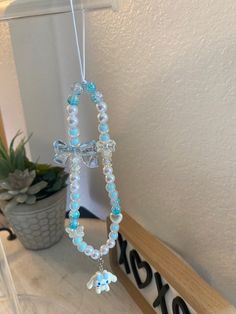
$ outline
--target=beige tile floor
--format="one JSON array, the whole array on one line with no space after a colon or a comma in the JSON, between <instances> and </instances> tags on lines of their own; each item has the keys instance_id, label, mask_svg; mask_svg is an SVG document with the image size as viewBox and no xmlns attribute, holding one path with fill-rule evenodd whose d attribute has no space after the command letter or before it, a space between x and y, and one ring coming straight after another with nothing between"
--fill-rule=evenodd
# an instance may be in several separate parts
<instances>
[{"instance_id":1,"label":"beige tile floor","mask_svg":"<svg viewBox=\"0 0 236 314\"><path fill-rule=\"evenodd\" d=\"M55 301L66 305L69 314L73 311L69 307L76 308L76 313L87 314L93 314L97 313L108 314L113 314L124 313L122 314L142 313L129 296L124 288L119 282L112 286L111 292L97 296L94 291L87 290L86 284L91 275L97 270L97 263L92 261L82 254L79 254L66 235L61 241L51 248L40 251L31 251L24 249L18 240L10 242L6 240L6 236L2 232L1 236L15 284L18 293L47 297ZM98 246L105 241L106 235L106 228L105 223L97 220L84 219L81 223L85 225L86 235L85 240L92 243L93 245ZM110 264L107 259L106 264Z\"/></svg>"}]
</instances>

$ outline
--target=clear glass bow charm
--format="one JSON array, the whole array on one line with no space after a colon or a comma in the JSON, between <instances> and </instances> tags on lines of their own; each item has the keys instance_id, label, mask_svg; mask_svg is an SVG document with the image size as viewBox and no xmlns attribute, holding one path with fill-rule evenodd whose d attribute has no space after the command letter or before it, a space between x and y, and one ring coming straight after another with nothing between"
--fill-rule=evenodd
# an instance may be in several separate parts
<instances>
[{"instance_id":1,"label":"clear glass bow charm","mask_svg":"<svg viewBox=\"0 0 236 314\"><path fill-rule=\"evenodd\" d=\"M59 140L53 143L54 151L55 151L55 155L53 159L56 163L60 165L65 166L70 156L75 155L76 155L81 158L81 159L85 165L89 168L95 168L99 166L99 165L96 142L95 140L89 141L80 145L76 147L70 146L66 144L63 141Z\"/></svg>"}]
</instances>

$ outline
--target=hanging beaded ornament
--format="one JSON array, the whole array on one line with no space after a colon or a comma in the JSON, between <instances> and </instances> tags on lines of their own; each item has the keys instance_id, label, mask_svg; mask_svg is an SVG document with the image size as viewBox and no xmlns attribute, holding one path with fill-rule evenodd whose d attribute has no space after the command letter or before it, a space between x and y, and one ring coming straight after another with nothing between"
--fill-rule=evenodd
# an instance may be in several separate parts
<instances>
[{"instance_id":1,"label":"hanging beaded ornament","mask_svg":"<svg viewBox=\"0 0 236 314\"><path fill-rule=\"evenodd\" d=\"M70 0L73 20L82 80L82 83L77 82L73 85L71 94L68 98L66 106L68 127L69 145L59 140L54 143L55 154L54 161L59 164L65 166L68 162L70 166L69 185L69 207L70 211L69 216L69 224L65 229L71 239L73 244L77 247L78 251L83 253L92 259L98 261L99 270L91 278L87 284L88 289L95 288L96 293L106 292L110 290L109 285L117 281L117 277L113 274L103 269L104 262L102 257L108 254L110 249L114 248L118 237L119 225L123 217L121 211L120 201L116 187L112 164L112 154L115 150L116 144L114 140L110 139L108 122L107 105L104 101L103 96L97 89L95 84L85 80L85 57L84 30L85 28L84 11L82 12L83 30L83 66L82 64L73 4L73 0ZM80 214L79 210L80 206L80 168L83 163L89 168L95 168L99 166L98 159L99 153L102 157L103 171L106 183L106 189L110 198L111 208L110 221L111 219L110 232L107 242L98 249L86 243L83 239L85 235L84 228L79 222ZM83 93L87 94L91 101L96 106L98 113L98 130L100 134L98 142L94 140L84 143L80 143L80 131L78 125L78 107L80 103L80 97Z\"/></svg>"}]
</instances>

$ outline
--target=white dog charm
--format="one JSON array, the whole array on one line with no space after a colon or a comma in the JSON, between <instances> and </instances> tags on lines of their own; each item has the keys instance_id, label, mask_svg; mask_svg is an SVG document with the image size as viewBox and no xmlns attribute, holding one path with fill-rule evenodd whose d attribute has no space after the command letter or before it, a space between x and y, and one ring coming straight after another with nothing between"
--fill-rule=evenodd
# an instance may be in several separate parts
<instances>
[{"instance_id":1,"label":"white dog charm","mask_svg":"<svg viewBox=\"0 0 236 314\"><path fill-rule=\"evenodd\" d=\"M117 277L110 272L109 272L105 270L101 272L100 271L96 272L96 274L92 276L88 283L87 282L87 287L88 289L92 289L94 287L97 294L102 294L100 293L104 291L107 292L110 290L109 284L110 286L110 283L114 283L117 281Z\"/></svg>"}]
</instances>

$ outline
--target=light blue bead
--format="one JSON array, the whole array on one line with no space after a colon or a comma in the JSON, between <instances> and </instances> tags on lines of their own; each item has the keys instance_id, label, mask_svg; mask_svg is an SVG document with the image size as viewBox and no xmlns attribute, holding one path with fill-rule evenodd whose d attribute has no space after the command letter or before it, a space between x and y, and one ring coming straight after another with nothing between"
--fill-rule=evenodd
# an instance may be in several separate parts
<instances>
[{"instance_id":1,"label":"light blue bead","mask_svg":"<svg viewBox=\"0 0 236 314\"><path fill-rule=\"evenodd\" d=\"M71 199L75 200L79 200L80 198L80 194L78 193L72 193L71 195Z\"/></svg>"},{"instance_id":2,"label":"light blue bead","mask_svg":"<svg viewBox=\"0 0 236 314\"><path fill-rule=\"evenodd\" d=\"M77 220L72 220L70 223L69 228L73 230L76 230L78 226L78 224Z\"/></svg>"},{"instance_id":3,"label":"light blue bead","mask_svg":"<svg viewBox=\"0 0 236 314\"><path fill-rule=\"evenodd\" d=\"M70 136L75 136L79 135L79 128L73 128L69 129L69 130L68 132Z\"/></svg>"},{"instance_id":4,"label":"light blue bead","mask_svg":"<svg viewBox=\"0 0 236 314\"><path fill-rule=\"evenodd\" d=\"M70 142L72 146L76 146L80 144L80 140L78 138L74 138L70 140Z\"/></svg>"},{"instance_id":5,"label":"light blue bead","mask_svg":"<svg viewBox=\"0 0 236 314\"><path fill-rule=\"evenodd\" d=\"M109 131L109 127L107 123L101 123L100 125L99 123L98 130L101 132L108 132Z\"/></svg>"},{"instance_id":6,"label":"light blue bead","mask_svg":"<svg viewBox=\"0 0 236 314\"><path fill-rule=\"evenodd\" d=\"M68 104L70 104L72 106L77 106L79 103L79 97L76 95L73 95L69 96L67 100Z\"/></svg>"},{"instance_id":7,"label":"light blue bead","mask_svg":"<svg viewBox=\"0 0 236 314\"><path fill-rule=\"evenodd\" d=\"M79 209L80 205L78 202L74 201L75 202L71 202L70 206L72 210L76 210Z\"/></svg>"},{"instance_id":8,"label":"light blue bead","mask_svg":"<svg viewBox=\"0 0 236 314\"><path fill-rule=\"evenodd\" d=\"M76 220L79 219L80 215L80 212L79 211L73 212L72 210L69 215L69 216L72 220Z\"/></svg>"},{"instance_id":9,"label":"light blue bead","mask_svg":"<svg viewBox=\"0 0 236 314\"><path fill-rule=\"evenodd\" d=\"M111 201L110 202L113 207L117 207L118 206L119 208L120 204L120 199L119 198L117 199L111 199Z\"/></svg>"},{"instance_id":10,"label":"light blue bead","mask_svg":"<svg viewBox=\"0 0 236 314\"><path fill-rule=\"evenodd\" d=\"M112 207L112 213L115 215L119 215L121 212L121 208L118 206L114 207Z\"/></svg>"},{"instance_id":11,"label":"light blue bead","mask_svg":"<svg viewBox=\"0 0 236 314\"><path fill-rule=\"evenodd\" d=\"M117 200L118 198L118 193L115 189L113 192L112 190L109 194L109 197L112 199Z\"/></svg>"},{"instance_id":12,"label":"light blue bead","mask_svg":"<svg viewBox=\"0 0 236 314\"><path fill-rule=\"evenodd\" d=\"M106 186L106 190L109 192L114 191L116 188L116 184L114 183L107 183Z\"/></svg>"},{"instance_id":13,"label":"light blue bead","mask_svg":"<svg viewBox=\"0 0 236 314\"><path fill-rule=\"evenodd\" d=\"M107 134L101 134L99 138L101 140L99 141L106 142L110 140L110 138L109 134L105 133Z\"/></svg>"},{"instance_id":14,"label":"light blue bead","mask_svg":"<svg viewBox=\"0 0 236 314\"><path fill-rule=\"evenodd\" d=\"M119 230L119 225L114 223L113 222L110 226L110 230L114 232L118 232Z\"/></svg>"},{"instance_id":15,"label":"light blue bead","mask_svg":"<svg viewBox=\"0 0 236 314\"><path fill-rule=\"evenodd\" d=\"M91 82L87 82L85 85L85 88L88 93L95 93L96 91L96 85L95 84Z\"/></svg>"},{"instance_id":16,"label":"light blue bead","mask_svg":"<svg viewBox=\"0 0 236 314\"><path fill-rule=\"evenodd\" d=\"M87 243L83 241L79 244L78 248L80 252L84 252L87 246Z\"/></svg>"},{"instance_id":17,"label":"light blue bead","mask_svg":"<svg viewBox=\"0 0 236 314\"><path fill-rule=\"evenodd\" d=\"M110 232L109 237L114 240L117 240L118 236L118 233L116 232Z\"/></svg>"},{"instance_id":18,"label":"light blue bead","mask_svg":"<svg viewBox=\"0 0 236 314\"><path fill-rule=\"evenodd\" d=\"M81 237L76 237L78 238L74 238L72 241L75 246L77 246L81 244L83 240L83 238Z\"/></svg>"}]
</instances>

